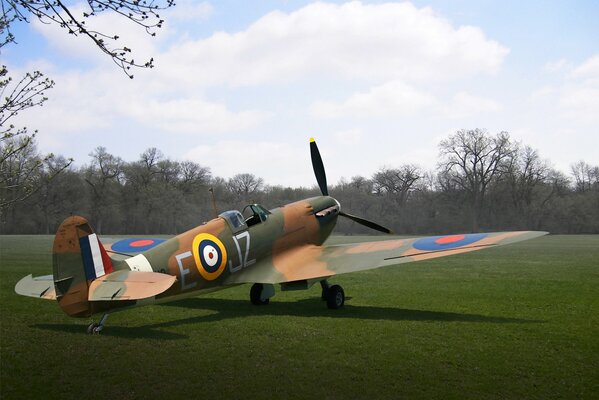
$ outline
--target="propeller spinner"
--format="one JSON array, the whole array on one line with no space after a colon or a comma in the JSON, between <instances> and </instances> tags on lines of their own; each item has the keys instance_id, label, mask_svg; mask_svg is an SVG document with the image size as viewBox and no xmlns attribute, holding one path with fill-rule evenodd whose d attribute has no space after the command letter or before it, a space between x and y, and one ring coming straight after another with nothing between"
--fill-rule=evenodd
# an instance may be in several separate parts
<instances>
[{"instance_id":1,"label":"propeller spinner","mask_svg":"<svg viewBox=\"0 0 599 400\"><path fill-rule=\"evenodd\" d=\"M326 173L322 159L314 138L310 138L310 150L313 168L317 182L323 196L328 196L329 194L327 184ZM360 217L340 211L339 215L350 219L357 223L380 232L390 234L394 234L391 230L376 223Z\"/></svg>"}]
</instances>

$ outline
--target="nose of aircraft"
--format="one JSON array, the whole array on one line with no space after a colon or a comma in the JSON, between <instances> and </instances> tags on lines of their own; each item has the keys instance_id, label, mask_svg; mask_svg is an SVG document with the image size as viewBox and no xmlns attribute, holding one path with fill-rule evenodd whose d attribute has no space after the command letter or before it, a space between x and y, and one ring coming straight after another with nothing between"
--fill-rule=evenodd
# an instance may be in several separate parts
<instances>
[{"instance_id":1,"label":"nose of aircraft","mask_svg":"<svg viewBox=\"0 0 599 400\"><path fill-rule=\"evenodd\" d=\"M325 168L319 151L314 138L310 138L310 147L312 164L317 182L322 194L323 203L330 202L334 202L335 204L331 203L328 207L332 213L334 211L334 221L340 215L352 220L357 223L377 231L389 234L393 233L391 230L372 221L350 214L344 212L340 210L340 203L335 199L329 196L328 195L328 189ZM319 210L317 207L315 210ZM324 211L324 208L320 209ZM336 207L335 211L333 209Z\"/></svg>"}]
</instances>

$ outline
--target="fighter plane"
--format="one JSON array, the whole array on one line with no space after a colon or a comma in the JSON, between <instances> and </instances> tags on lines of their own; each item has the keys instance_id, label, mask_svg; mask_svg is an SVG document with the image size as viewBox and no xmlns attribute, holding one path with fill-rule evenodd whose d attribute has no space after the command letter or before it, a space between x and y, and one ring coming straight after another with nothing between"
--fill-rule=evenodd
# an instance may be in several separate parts
<instances>
[{"instance_id":1,"label":"fighter plane","mask_svg":"<svg viewBox=\"0 0 599 400\"><path fill-rule=\"evenodd\" d=\"M339 217L347 218L377 231L392 234L390 230L376 223L343 211L339 202L329 195L324 165L315 140L310 139L310 149L313 168L322 196L310 198L270 210L258 204L250 204L241 211L233 210L223 212L216 218L168 240L150 239L127 239L108 244L101 241L85 218L78 216L70 216L58 227L53 246L53 274L39 277L26 276L15 285L15 292L21 295L57 301L63 311L71 317L89 317L96 314L103 314L99 322L93 322L88 326L87 333L99 333L103 329L109 313L137 306L166 302L243 284L251 284L249 295L252 304L264 306L275 293L275 284L283 291L308 289L318 282L321 287L321 297L330 309L340 309L346 301L342 286L329 284L330 279L340 274L435 258L497 246L534 238L548 233L528 231L463 234L377 241L343 245L326 245L325 241L331 234Z\"/></svg>"}]
</instances>

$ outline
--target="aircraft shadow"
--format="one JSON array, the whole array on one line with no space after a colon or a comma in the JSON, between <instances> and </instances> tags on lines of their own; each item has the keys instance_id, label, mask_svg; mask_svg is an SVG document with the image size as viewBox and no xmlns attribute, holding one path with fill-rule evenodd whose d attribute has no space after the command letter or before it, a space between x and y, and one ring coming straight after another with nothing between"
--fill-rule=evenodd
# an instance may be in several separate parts
<instances>
[{"instance_id":1,"label":"aircraft shadow","mask_svg":"<svg viewBox=\"0 0 599 400\"><path fill-rule=\"evenodd\" d=\"M346 303L342 309L336 310L329 310L319 298L304 299L293 302L274 302L265 306L252 306L248 300L195 298L190 298L160 305L164 307L181 307L191 309L212 310L218 313L147 325L152 328L173 326L253 316L277 316L320 317L330 318L399 321L413 321L434 322L438 321L455 322L486 323L543 323L544 321L461 313L405 309L392 307L356 306Z\"/></svg>"},{"instance_id":2,"label":"aircraft shadow","mask_svg":"<svg viewBox=\"0 0 599 400\"><path fill-rule=\"evenodd\" d=\"M336 310L329 310L319 298L304 299L292 302L278 302L274 301L265 306L254 306L248 300L228 299L191 298L158 305L160 307L179 307L188 309L207 310L216 311L209 315L201 315L180 319L134 327L111 325L109 320L100 336L111 336L125 338L143 338L165 340L176 340L188 338L185 334L164 331L160 328L174 327L237 318L245 318L255 316L279 316L320 317L346 319L401 321L486 323L502 324L509 323L544 323L545 321L462 313L408 309L391 307L357 306L346 303L342 309ZM80 334L85 332L86 326L75 324L34 324L34 328ZM352 299L348 296L346 300Z\"/></svg>"},{"instance_id":3,"label":"aircraft shadow","mask_svg":"<svg viewBox=\"0 0 599 400\"><path fill-rule=\"evenodd\" d=\"M139 338L163 340L176 340L189 338L187 335L165 331L152 329L147 326L132 327L111 325L108 322L105 328L101 333L101 336L128 338L134 339ZM75 334L85 334L87 326L78 324L33 324L32 327L38 329L56 331Z\"/></svg>"}]
</instances>

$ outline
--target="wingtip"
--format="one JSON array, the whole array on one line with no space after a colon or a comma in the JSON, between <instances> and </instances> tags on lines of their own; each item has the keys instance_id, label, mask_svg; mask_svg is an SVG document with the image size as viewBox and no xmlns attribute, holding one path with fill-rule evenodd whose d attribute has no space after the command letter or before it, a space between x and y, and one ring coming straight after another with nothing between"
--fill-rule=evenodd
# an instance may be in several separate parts
<instances>
[{"instance_id":1,"label":"wingtip","mask_svg":"<svg viewBox=\"0 0 599 400\"><path fill-rule=\"evenodd\" d=\"M310 139L310 143L316 142L315 141L315 140L312 136Z\"/></svg>"}]
</instances>

